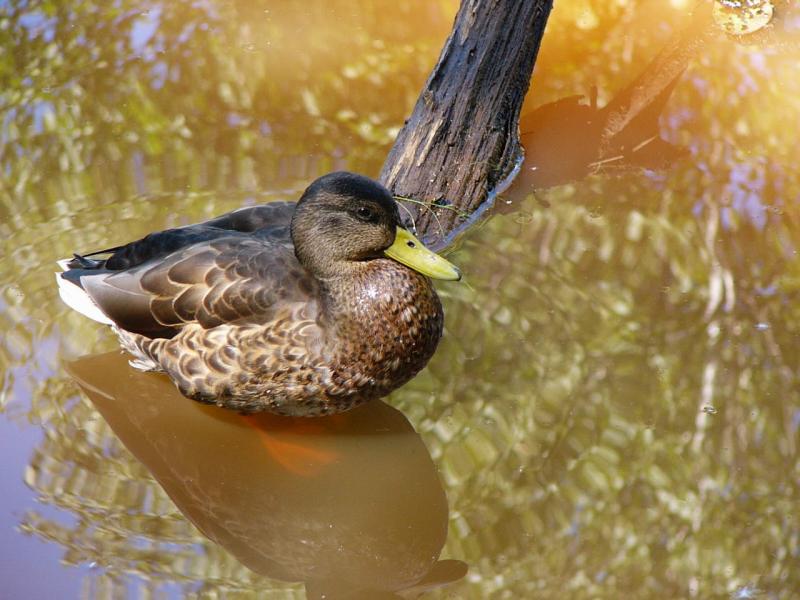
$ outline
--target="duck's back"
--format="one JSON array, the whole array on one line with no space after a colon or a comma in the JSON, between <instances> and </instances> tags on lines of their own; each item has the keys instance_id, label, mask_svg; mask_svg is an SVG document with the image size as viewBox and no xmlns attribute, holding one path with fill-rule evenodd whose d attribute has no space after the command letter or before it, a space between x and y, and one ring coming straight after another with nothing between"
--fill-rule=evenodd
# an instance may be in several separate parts
<instances>
[{"instance_id":1,"label":"duck's back","mask_svg":"<svg viewBox=\"0 0 800 600\"><path fill-rule=\"evenodd\" d=\"M148 261L165 257L188 246L221 238L238 235L251 237L291 246L289 228L296 203L292 202L276 202L273 203L238 209L201 223L152 233L136 241L117 247L91 253L75 259L69 265L73 268L81 268L92 267L113 270L124 270L141 264ZM88 261L80 262L80 258L109 253L111 255L103 261Z\"/></svg>"}]
</instances>

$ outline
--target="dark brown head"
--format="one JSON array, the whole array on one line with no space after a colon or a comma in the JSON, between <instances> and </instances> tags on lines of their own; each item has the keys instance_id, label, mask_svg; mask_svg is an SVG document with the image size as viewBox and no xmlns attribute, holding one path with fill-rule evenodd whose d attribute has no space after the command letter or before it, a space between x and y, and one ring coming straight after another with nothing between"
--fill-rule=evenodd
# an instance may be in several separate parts
<instances>
[{"instance_id":1,"label":"dark brown head","mask_svg":"<svg viewBox=\"0 0 800 600\"><path fill-rule=\"evenodd\" d=\"M427 249L400 225L398 208L391 194L384 186L369 178L349 172L335 172L319 178L307 188L298 203L291 224L291 233L298 260L315 276L322 279L340 277L352 272L353 264L387 256L432 277L456 279L460 276L457 269ZM437 271L445 266L449 267L446 273Z\"/></svg>"}]
</instances>

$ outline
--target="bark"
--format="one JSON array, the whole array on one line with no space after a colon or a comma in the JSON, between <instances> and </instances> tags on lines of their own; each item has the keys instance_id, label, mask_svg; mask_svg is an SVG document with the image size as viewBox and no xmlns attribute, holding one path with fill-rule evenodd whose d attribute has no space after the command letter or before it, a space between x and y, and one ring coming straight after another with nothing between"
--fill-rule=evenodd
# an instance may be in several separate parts
<instances>
[{"instance_id":1,"label":"bark","mask_svg":"<svg viewBox=\"0 0 800 600\"><path fill-rule=\"evenodd\" d=\"M442 248L459 232L475 221L496 195L509 184L521 163L523 152L519 143L518 118L553 0L462 0L452 31L410 117L401 131L383 167L380 178L393 193L417 202L401 202L405 214L426 243L435 248Z\"/></svg>"}]
</instances>

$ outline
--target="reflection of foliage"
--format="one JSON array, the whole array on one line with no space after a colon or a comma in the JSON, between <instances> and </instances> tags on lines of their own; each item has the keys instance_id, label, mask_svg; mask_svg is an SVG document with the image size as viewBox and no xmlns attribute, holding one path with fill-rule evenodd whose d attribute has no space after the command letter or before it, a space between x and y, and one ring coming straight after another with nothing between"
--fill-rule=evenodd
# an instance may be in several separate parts
<instances>
[{"instance_id":1,"label":"reflection of foliage","mask_svg":"<svg viewBox=\"0 0 800 600\"><path fill-rule=\"evenodd\" d=\"M618 184L595 181L574 191L562 190L548 197L557 208L525 214L525 225L497 221L466 245L457 260L472 265L473 292L450 300L450 360L440 357L427 372L427 389L404 394L401 407L421 419L439 444L434 455L458 495L452 495L454 519L449 548L453 555L482 564L488 589L515 590L516 596L562 597L565 586L578 597L618 597L629 594L651 597L684 597L695 580L701 597L719 597L750 581L782 598L800 585L795 573L800 529L792 519L798 505L798 482L786 476L798 470L798 432L797 327L781 327L782 301L751 308L742 289L741 304L729 311L714 303L715 274L700 228L690 218L678 229L658 211L611 210L605 215L567 204L578 196L593 197L591 187L602 185L603 194L624 193ZM637 198L657 201L657 194L639 189ZM499 588L490 582L499 570L504 575ZM780 294L795 295L797 286L783 286ZM712 416L701 411L707 403L718 410ZM713 317L703 315L713 305Z\"/></svg>"},{"instance_id":2,"label":"reflection of foliage","mask_svg":"<svg viewBox=\"0 0 800 600\"><path fill-rule=\"evenodd\" d=\"M163 2L156 0L123 0L105 3L20 0L0 8L0 44L15 50L0 57L0 113L4 123L0 164L9 177L5 188L20 191L54 173L93 170L111 190L127 182L103 174L110 167L118 165L157 170L164 184L225 185L228 178L274 176L281 165L274 163L277 148L285 155L304 153L312 146L319 155L342 155L357 139L373 148L370 160L380 159L414 97L447 25L448 3L390 3L378 9L362 1L355 12L349 0L313 5L297 2ZM420 12L431 34L419 35ZM218 168L208 168L205 162L213 160Z\"/></svg>"},{"instance_id":3,"label":"reflection of foliage","mask_svg":"<svg viewBox=\"0 0 800 600\"><path fill-rule=\"evenodd\" d=\"M442 470L452 509L447 555L471 562L471 578L455 593L460 597L614 598L625 597L723 597L748 584L780 599L796 596L800 547L798 296L800 281L797 260L800 184L795 127L800 110L795 54L720 41L709 45L678 84L661 121L661 135L692 153L667 175L637 174L618 179L597 177L547 193L552 210L520 200L521 213L496 219L465 242L455 257L474 287L440 286L447 298L448 334L430 368L392 399L416 424ZM45 499L74 513L79 523L60 526L31 511L25 527L69 547L69 560L110 564L98 577L133 575L216 591L274 587L248 573L195 532L62 377L57 359L114 343L76 316L65 317L49 285L52 260L78 247L96 248L176 221L177 207L190 221L279 193L254 197L239 193L269 180L268 190L295 189L310 177L340 164L375 172L391 129L400 123L449 24L421 38L411 32L422 19L407 16L424 4L395 3L391 29L366 7L364 35L347 28L308 37L302 67L288 59L297 36L288 7L271 34L248 28L258 14L239 20L208 13L221 30L201 30L203 4L165 3L150 53L126 50L133 24L111 3L99 13L74 12L75 41L57 46L69 60L46 60L46 39L22 41L22 25L0 26L2 42L28 49L0 56L4 189L0 206L2 241L0 347L4 405L13 418L43 422L47 435L27 480ZM560 4L550 22L535 77L531 106L598 87L601 106L641 70L677 26L661 3L575 2ZM118 47L86 44L116 22ZM159 61L172 61L176 78L158 87ZM55 2L13 4L56 16ZM341 43L350 49L346 61L335 60L327 49ZM326 18L312 9L303 22L310 32ZM225 196L183 190L187 183L202 190L230 186ZM128 60L100 77L92 64ZM176 11L198 31L183 38ZM203 548L202 560L180 559L192 548ZM46 101L54 117L36 116L35 107ZM154 10L155 3L130 4L124 10ZM161 189L173 193L130 197L133 192ZM18 79L25 68L34 85ZM77 243L77 226L89 232ZM62 338L54 319L70 332ZM259 180L252 161L265 168ZM334 156L316 162L305 155Z\"/></svg>"}]
</instances>

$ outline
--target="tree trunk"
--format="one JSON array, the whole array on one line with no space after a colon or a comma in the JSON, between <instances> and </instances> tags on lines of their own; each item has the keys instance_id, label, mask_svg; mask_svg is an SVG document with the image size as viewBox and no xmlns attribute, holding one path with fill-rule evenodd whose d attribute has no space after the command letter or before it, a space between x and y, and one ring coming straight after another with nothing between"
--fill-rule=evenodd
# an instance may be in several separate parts
<instances>
[{"instance_id":1,"label":"tree trunk","mask_svg":"<svg viewBox=\"0 0 800 600\"><path fill-rule=\"evenodd\" d=\"M519 143L518 119L547 19L552 7L552 0L462 0L452 31L410 117L401 131L383 167L380 179L394 194L413 200L401 203L402 211L425 242L435 249L443 247L458 233L475 221L496 195L506 187L516 174L524 154Z\"/></svg>"}]
</instances>

